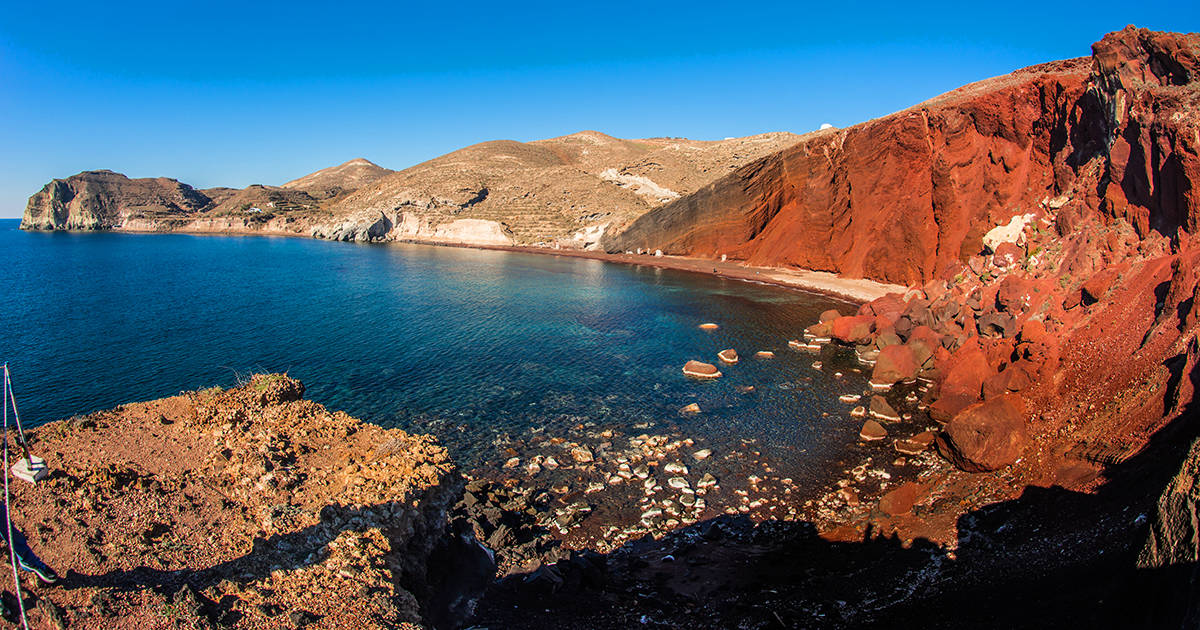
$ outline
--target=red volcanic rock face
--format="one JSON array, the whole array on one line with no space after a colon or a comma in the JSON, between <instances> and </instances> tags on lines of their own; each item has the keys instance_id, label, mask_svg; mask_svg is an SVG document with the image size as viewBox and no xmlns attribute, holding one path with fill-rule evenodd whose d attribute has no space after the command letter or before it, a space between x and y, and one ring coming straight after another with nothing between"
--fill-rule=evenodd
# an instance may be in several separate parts
<instances>
[{"instance_id":1,"label":"red volcanic rock face","mask_svg":"<svg viewBox=\"0 0 1200 630\"><path fill-rule=\"evenodd\" d=\"M939 276L945 268L982 249L982 234L1016 215L1034 208L1044 197L1054 197L1075 175L1065 164L1075 147L1061 144L1074 119L1100 115L1081 111L1095 103L1081 103L1090 69L1085 59L1050 64L964 87L908 110L842 130L819 132L782 152L745 167L693 195L648 213L608 244L612 252L654 244L671 253L716 257L725 254L755 265L802 267L903 284L919 284Z\"/></svg>"},{"instance_id":2,"label":"red volcanic rock face","mask_svg":"<svg viewBox=\"0 0 1200 630\"><path fill-rule=\"evenodd\" d=\"M1155 32L1128 27L1121 31L1109 34L1093 46L1094 74L1112 142L1107 163L1107 185L1103 191L1103 208L1109 215L1126 218L1143 237L1152 230L1171 237L1181 230L1194 235L1200 226L1200 140L1197 136L1195 117L1186 114L1196 108L1196 91L1180 89L1200 79L1197 36Z\"/></svg>"},{"instance_id":3,"label":"red volcanic rock face","mask_svg":"<svg viewBox=\"0 0 1200 630\"><path fill-rule=\"evenodd\" d=\"M1064 235L1096 216L1126 219L1140 238L1154 231L1171 238L1200 230L1200 138L1196 123L1199 36L1126 29L1095 43L1093 58L1048 63L966 86L909 109L842 130L817 131L790 148L746 166L694 194L652 211L605 244L611 252L642 247L707 258L725 255L756 265L801 267L909 285L955 276L982 251L982 235L1017 215L1058 210L1054 225ZM996 255L1019 266L1018 251L1009 249Z\"/></svg>"},{"instance_id":4,"label":"red volcanic rock face","mask_svg":"<svg viewBox=\"0 0 1200 630\"><path fill-rule=\"evenodd\" d=\"M1028 437L1024 414L1024 403L1015 394L1010 394L970 406L959 413L947 424L943 432L938 438L939 451L961 469L970 472L984 472L998 469L1014 462L1020 455Z\"/></svg>"}]
</instances>

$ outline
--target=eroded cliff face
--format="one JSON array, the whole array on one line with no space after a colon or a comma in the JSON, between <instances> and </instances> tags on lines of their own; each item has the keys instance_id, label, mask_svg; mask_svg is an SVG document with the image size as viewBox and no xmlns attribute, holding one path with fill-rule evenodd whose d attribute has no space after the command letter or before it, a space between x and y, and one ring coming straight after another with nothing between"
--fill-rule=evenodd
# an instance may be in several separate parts
<instances>
[{"instance_id":1,"label":"eroded cliff face","mask_svg":"<svg viewBox=\"0 0 1200 630\"><path fill-rule=\"evenodd\" d=\"M55 179L30 198L21 225L21 229L46 229L95 230L110 229L120 226L131 216L149 217L190 214L199 211L212 201L209 197L187 185L168 178L131 179L110 170L84 172L66 179Z\"/></svg>"},{"instance_id":2,"label":"eroded cliff face","mask_svg":"<svg viewBox=\"0 0 1200 630\"><path fill-rule=\"evenodd\" d=\"M1200 173L1196 150L1195 35L1155 33L1130 27L1097 42L1093 58L1043 64L961 88L907 110L843 130L830 130L741 169L697 193L648 213L606 244L607 250L663 249L666 253L710 257L725 255L761 266L795 266L912 285L943 276L956 264L983 251L981 236L1015 216L1042 210L1126 216L1142 235L1153 229L1173 237L1178 227L1194 232L1199 191L1192 184Z\"/></svg>"}]
</instances>

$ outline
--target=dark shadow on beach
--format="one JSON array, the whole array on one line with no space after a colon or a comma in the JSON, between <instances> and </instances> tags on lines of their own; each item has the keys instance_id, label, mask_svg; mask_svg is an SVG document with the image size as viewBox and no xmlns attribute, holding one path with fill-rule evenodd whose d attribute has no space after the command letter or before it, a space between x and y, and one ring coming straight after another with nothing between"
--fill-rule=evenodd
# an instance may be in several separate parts
<instances>
[{"instance_id":1,"label":"dark shadow on beach","mask_svg":"<svg viewBox=\"0 0 1200 630\"><path fill-rule=\"evenodd\" d=\"M722 516L678 530L657 541L647 536L606 555L583 552L531 572L510 576L490 587L470 623L491 629L542 628L860 628L873 627L970 628L1191 628L1200 622L1199 563L1187 562L1163 568L1139 569L1137 565L1160 494L1177 472L1200 430L1200 407L1194 399L1135 456L1105 469L1106 483L1093 493L1028 486L1019 498L970 511L959 518L957 545L953 552L922 539L910 543L868 532L861 542L832 542L820 537L812 523L772 521L754 523L746 517ZM1174 361L1166 400L1171 401L1185 379L1200 387L1200 367L1185 375L1182 364Z\"/></svg>"}]
</instances>

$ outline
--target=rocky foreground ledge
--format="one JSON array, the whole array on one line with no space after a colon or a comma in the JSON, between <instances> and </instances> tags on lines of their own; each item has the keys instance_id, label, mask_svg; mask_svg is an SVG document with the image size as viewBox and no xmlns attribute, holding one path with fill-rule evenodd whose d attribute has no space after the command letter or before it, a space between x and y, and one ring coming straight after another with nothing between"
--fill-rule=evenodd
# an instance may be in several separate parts
<instances>
[{"instance_id":1,"label":"rocky foreground ledge","mask_svg":"<svg viewBox=\"0 0 1200 630\"><path fill-rule=\"evenodd\" d=\"M429 438L371 425L303 399L303 384L279 374L259 375L235 389L214 388L51 423L32 432L33 449L51 464L52 476L34 486L21 483L14 488L14 521L28 534L32 548L66 577L59 589L30 589L30 626L85 628L392 628L424 623L422 605L432 596L429 557L443 540L448 508L462 495L462 481L445 450Z\"/></svg>"}]
</instances>

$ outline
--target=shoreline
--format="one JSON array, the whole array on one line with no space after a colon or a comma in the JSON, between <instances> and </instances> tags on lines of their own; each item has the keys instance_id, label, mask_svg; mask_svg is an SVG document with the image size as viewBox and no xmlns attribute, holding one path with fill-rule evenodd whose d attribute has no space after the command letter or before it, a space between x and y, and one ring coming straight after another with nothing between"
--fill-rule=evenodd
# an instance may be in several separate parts
<instances>
[{"instance_id":1,"label":"shoreline","mask_svg":"<svg viewBox=\"0 0 1200 630\"><path fill-rule=\"evenodd\" d=\"M890 293L904 293L908 287L878 282L863 278L848 278L835 273L797 268L760 267L745 265L736 261L721 261L692 257L665 255L657 257L652 254L611 254L604 251L559 249L513 245L495 245L417 240L401 240L377 242L334 241L314 237L306 233L252 230L145 230L119 228L102 230L20 230L27 231L80 233L103 232L141 234L185 234L201 236L249 236L282 237L373 245L411 244L570 257L683 271L812 292L858 304L866 303Z\"/></svg>"},{"instance_id":2,"label":"shoreline","mask_svg":"<svg viewBox=\"0 0 1200 630\"><path fill-rule=\"evenodd\" d=\"M813 270L750 266L734 261L720 261L693 257L666 255L659 257L649 254L613 254L601 251L571 250L516 246L478 245L416 241L395 241L399 242L502 251L521 252L597 260L605 262L638 265L685 271L818 293L856 303L866 303L890 293L904 293L908 287L878 282L866 279L847 278L834 273Z\"/></svg>"}]
</instances>

